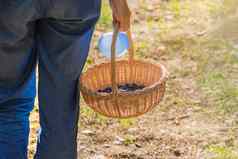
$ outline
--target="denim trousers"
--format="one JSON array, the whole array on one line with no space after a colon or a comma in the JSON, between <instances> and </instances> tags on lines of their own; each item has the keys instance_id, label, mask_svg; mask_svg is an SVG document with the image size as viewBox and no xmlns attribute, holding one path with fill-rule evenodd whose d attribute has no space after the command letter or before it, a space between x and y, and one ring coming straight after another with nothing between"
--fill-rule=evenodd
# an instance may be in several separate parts
<instances>
[{"instance_id":1,"label":"denim trousers","mask_svg":"<svg viewBox=\"0 0 238 159\"><path fill-rule=\"evenodd\" d=\"M27 152L29 132L29 114L33 110L36 93L36 65L38 65L39 80L38 89L40 124L42 130L37 145L35 159L77 159L77 136L79 112L79 95L77 87L79 78L87 58L91 39L95 25L100 15L101 4L101 0L0 0L0 159L27 159Z\"/></svg>"}]
</instances>

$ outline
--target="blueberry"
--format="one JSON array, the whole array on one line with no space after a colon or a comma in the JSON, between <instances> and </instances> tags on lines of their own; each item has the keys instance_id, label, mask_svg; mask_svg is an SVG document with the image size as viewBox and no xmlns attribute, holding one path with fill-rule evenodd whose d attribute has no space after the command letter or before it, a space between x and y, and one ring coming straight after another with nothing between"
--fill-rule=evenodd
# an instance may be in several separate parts
<instances>
[{"instance_id":1,"label":"blueberry","mask_svg":"<svg viewBox=\"0 0 238 159\"><path fill-rule=\"evenodd\" d=\"M111 87L107 87L105 90L106 93L111 93L112 92L112 88Z\"/></svg>"},{"instance_id":2,"label":"blueberry","mask_svg":"<svg viewBox=\"0 0 238 159\"><path fill-rule=\"evenodd\" d=\"M143 85L138 85L134 83L130 84L126 83L128 84L120 85L116 86L118 87L119 91L124 92L132 92L138 90L140 90L146 87ZM109 93L113 92L112 91L112 88L110 87L108 87L104 89L99 89L98 92Z\"/></svg>"}]
</instances>

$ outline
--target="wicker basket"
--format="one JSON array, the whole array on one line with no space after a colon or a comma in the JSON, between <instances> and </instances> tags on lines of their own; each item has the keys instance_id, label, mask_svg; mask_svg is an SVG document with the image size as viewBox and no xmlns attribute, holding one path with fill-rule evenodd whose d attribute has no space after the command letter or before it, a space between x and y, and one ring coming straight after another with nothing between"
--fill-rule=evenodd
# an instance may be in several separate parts
<instances>
[{"instance_id":1,"label":"wicker basket","mask_svg":"<svg viewBox=\"0 0 238 159\"><path fill-rule=\"evenodd\" d=\"M99 64L95 65L87 70L81 77L80 88L84 99L87 104L94 110L99 113L108 117L119 118L124 118L135 117L143 114L149 111L160 103L164 95L167 76L167 72L164 66L160 64L155 64L148 62L133 59L134 53L133 44L130 31L128 33L130 44L129 55L129 60L124 60L116 61L115 54L115 46L118 33L118 29L115 29L113 37L112 48L112 55L111 62L106 62ZM133 92L122 92L118 90L117 85L127 84L128 83L135 83L139 85L143 85L146 87L141 90L137 90ZM112 86L112 93L99 93L98 90L104 88Z\"/></svg>"}]
</instances>

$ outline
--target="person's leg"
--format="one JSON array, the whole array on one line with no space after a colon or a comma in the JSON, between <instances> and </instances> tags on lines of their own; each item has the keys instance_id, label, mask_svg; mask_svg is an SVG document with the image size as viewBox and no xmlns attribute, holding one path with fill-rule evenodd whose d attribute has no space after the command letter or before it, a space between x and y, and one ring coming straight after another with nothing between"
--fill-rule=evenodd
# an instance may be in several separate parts
<instances>
[{"instance_id":1,"label":"person's leg","mask_svg":"<svg viewBox=\"0 0 238 159\"><path fill-rule=\"evenodd\" d=\"M27 159L27 150L29 130L29 114L33 107L35 94L35 72L34 70L36 62L36 57L34 45L34 25L31 21L35 15L35 11L32 4L28 1L17 1L14 0L10 1L0 1L0 159Z\"/></svg>"},{"instance_id":2,"label":"person's leg","mask_svg":"<svg viewBox=\"0 0 238 159\"><path fill-rule=\"evenodd\" d=\"M7 97L8 99L3 102L1 102L0 107L0 159L15 159L13 158L22 159L27 159L27 151L29 132L29 114L32 109L34 105L35 85L35 77L34 72L25 82L18 90L13 89L13 90L8 89L6 90L8 93L11 92L11 96ZM3 93L5 89L1 88L1 93Z\"/></svg>"},{"instance_id":3,"label":"person's leg","mask_svg":"<svg viewBox=\"0 0 238 159\"><path fill-rule=\"evenodd\" d=\"M55 11L55 16L52 15L54 11L51 11L52 18L40 20L38 26L37 35L39 54L39 98L40 124L42 129L39 142L38 140L37 152L34 159L77 159L77 142L76 140L77 136L79 108L79 100L77 86L79 77L81 73L87 57L94 26L99 16L99 11L98 9L93 12L95 12L94 16L81 18L76 16L71 17L64 13L62 18L58 13L63 10ZM83 6L79 4L84 0L80 0L71 7ZM94 6L98 0L94 0L90 2ZM56 1L54 6L59 4ZM84 16L87 10L84 10ZM66 3L65 6L69 6Z\"/></svg>"}]
</instances>

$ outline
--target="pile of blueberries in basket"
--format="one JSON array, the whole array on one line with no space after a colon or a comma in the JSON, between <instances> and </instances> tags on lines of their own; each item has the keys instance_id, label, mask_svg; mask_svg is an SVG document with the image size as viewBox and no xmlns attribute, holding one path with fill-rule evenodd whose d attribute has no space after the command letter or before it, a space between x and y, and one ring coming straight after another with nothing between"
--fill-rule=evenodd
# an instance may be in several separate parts
<instances>
[{"instance_id":1,"label":"pile of blueberries in basket","mask_svg":"<svg viewBox=\"0 0 238 159\"><path fill-rule=\"evenodd\" d=\"M145 86L143 85L138 85L134 83L130 84L118 85L118 90L121 92L132 92L137 90L141 90L145 88ZM112 91L112 87L106 87L108 88L100 89L97 91L100 93L111 93Z\"/></svg>"}]
</instances>

